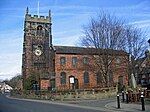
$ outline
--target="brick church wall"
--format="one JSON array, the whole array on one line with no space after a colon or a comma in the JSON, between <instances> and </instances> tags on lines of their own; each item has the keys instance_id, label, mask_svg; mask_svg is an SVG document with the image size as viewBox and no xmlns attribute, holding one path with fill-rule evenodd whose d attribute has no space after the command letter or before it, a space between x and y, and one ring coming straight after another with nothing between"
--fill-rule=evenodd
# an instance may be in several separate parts
<instances>
[{"instance_id":1,"label":"brick church wall","mask_svg":"<svg viewBox=\"0 0 150 112\"><path fill-rule=\"evenodd\" d=\"M81 55L75 54L77 55L69 54L56 54L55 59L55 63L56 79L56 88L59 89L67 89L72 88L71 85L70 83L69 85L69 76L73 75L74 76L78 79L78 85L80 89L86 88L90 88L105 87L105 83L97 83L97 80L96 73L98 70L98 68L95 63L95 60L93 60L93 55ZM128 81L127 74L127 63L124 64L120 65L119 64L119 68L113 72L113 77L114 83L112 84L108 84L111 86L115 86L118 82L118 77L121 76L123 77L124 84L126 85ZM66 74L66 83L65 85L61 85L61 75L60 77L61 72L65 72ZM84 72L86 72L86 70L89 74L89 83L85 84L84 81ZM86 57L89 59L89 64L93 66L90 66L83 64L83 58ZM61 57L65 57L66 59L66 64L62 65L60 63L60 59ZM72 64L72 59L73 57L77 57L77 64L75 65Z\"/></svg>"},{"instance_id":2,"label":"brick church wall","mask_svg":"<svg viewBox=\"0 0 150 112\"><path fill-rule=\"evenodd\" d=\"M49 86L49 80L44 80L44 79L40 81L41 88L39 89L46 90L47 90Z\"/></svg>"}]
</instances>

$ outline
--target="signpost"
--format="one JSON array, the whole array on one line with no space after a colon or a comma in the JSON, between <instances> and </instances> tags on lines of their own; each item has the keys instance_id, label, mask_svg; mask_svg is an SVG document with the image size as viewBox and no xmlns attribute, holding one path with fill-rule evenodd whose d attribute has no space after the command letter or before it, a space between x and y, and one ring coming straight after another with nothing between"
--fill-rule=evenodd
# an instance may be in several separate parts
<instances>
[{"instance_id":1,"label":"signpost","mask_svg":"<svg viewBox=\"0 0 150 112\"><path fill-rule=\"evenodd\" d=\"M74 84L74 76L72 77L70 77L70 83L73 84Z\"/></svg>"},{"instance_id":2,"label":"signpost","mask_svg":"<svg viewBox=\"0 0 150 112\"><path fill-rule=\"evenodd\" d=\"M75 77L71 75L70 77L69 75L69 90L70 88L70 84L72 84L72 89L75 89Z\"/></svg>"}]
</instances>

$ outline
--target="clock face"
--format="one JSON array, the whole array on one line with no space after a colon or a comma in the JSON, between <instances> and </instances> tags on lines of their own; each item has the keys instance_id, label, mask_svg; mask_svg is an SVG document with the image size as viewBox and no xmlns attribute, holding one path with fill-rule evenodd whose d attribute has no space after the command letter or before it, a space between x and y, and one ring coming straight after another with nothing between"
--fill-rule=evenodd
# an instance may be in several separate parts
<instances>
[{"instance_id":1,"label":"clock face","mask_svg":"<svg viewBox=\"0 0 150 112\"><path fill-rule=\"evenodd\" d=\"M35 51L35 55L40 56L42 55L42 51L40 49L36 49Z\"/></svg>"},{"instance_id":2,"label":"clock face","mask_svg":"<svg viewBox=\"0 0 150 112\"><path fill-rule=\"evenodd\" d=\"M33 48L34 49L33 52L36 56L41 56L43 53L43 49L42 45L34 45Z\"/></svg>"}]
</instances>

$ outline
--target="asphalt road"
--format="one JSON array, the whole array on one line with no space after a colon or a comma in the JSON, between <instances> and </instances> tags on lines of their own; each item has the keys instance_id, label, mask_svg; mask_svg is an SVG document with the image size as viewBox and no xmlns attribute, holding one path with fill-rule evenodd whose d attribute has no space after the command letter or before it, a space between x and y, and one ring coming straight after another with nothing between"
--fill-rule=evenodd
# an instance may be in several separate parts
<instances>
[{"instance_id":1,"label":"asphalt road","mask_svg":"<svg viewBox=\"0 0 150 112\"><path fill-rule=\"evenodd\" d=\"M7 98L6 95L2 94L0 94L0 112L105 112L102 110L96 110L84 107L85 108L79 107L67 106L67 104L63 105L54 104L48 103L36 102L32 101L28 101L13 99Z\"/></svg>"}]
</instances>

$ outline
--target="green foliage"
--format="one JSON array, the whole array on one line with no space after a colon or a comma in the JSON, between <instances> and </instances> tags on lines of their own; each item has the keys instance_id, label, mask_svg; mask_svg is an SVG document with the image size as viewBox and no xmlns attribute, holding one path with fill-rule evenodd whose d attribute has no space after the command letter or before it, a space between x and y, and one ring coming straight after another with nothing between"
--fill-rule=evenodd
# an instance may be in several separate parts
<instances>
[{"instance_id":1,"label":"green foliage","mask_svg":"<svg viewBox=\"0 0 150 112\"><path fill-rule=\"evenodd\" d=\"M26 79L24 81L24 88L25 90L29 90L33 89L33 84L37 84L37 81L35 76L33 75L30 76Z\"/></svg>"}]
</instances>

